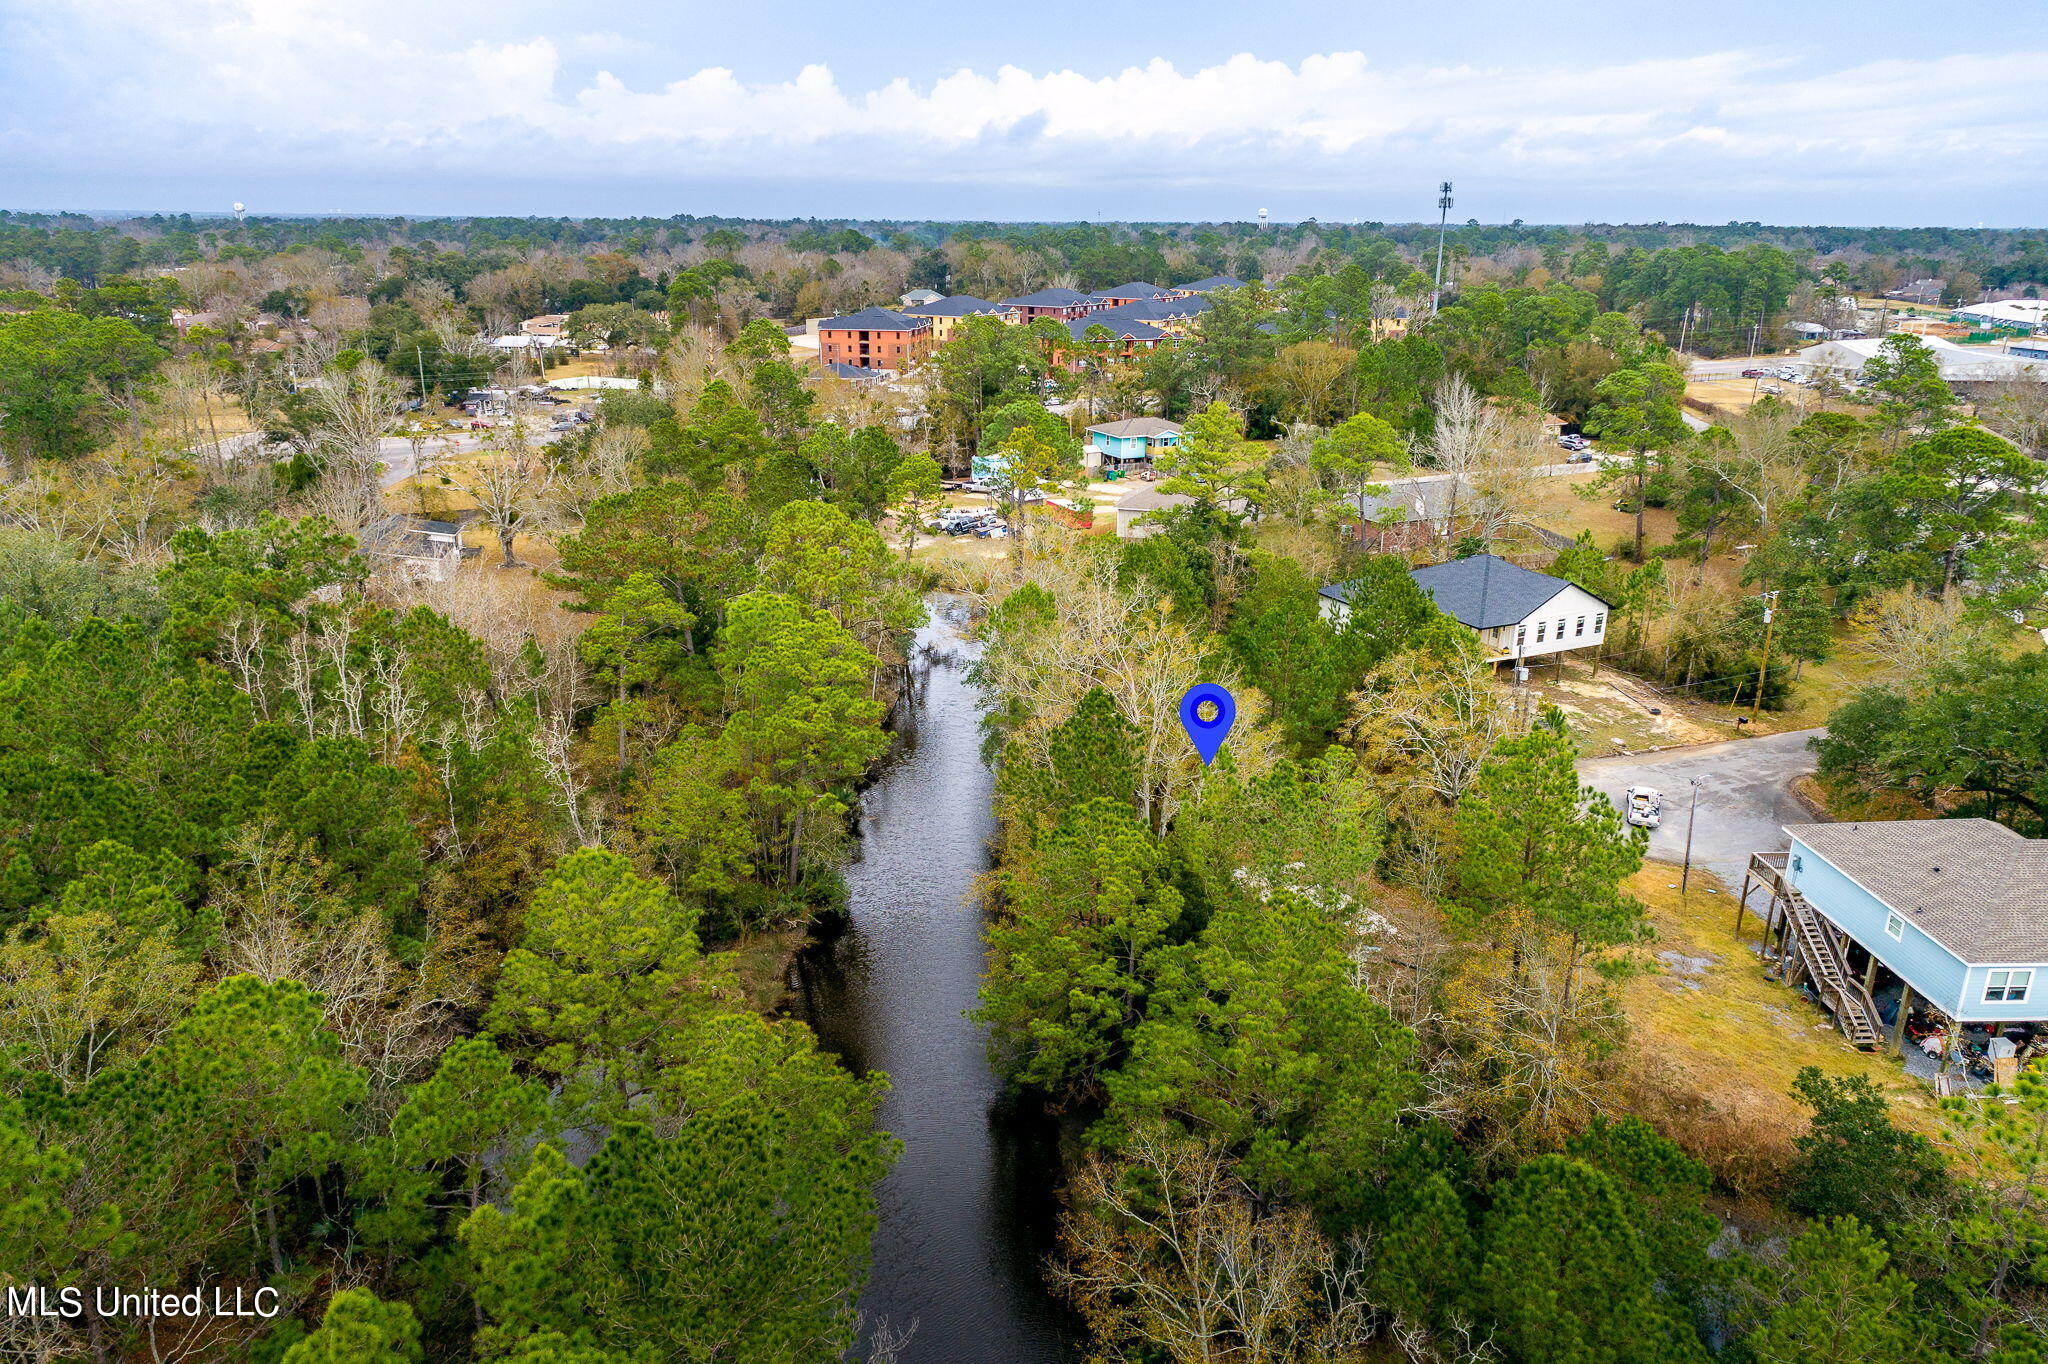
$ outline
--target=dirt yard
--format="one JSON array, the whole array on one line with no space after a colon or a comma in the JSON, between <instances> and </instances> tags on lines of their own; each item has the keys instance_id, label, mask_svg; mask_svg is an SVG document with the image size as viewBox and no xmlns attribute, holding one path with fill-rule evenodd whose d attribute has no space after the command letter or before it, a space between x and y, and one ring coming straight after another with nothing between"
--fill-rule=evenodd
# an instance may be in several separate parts
<instances>
[{"instance_id":1,"label":"dirt yard","mask_svg":"<svg viewBox=\"0 0 2048 1364\"><path fill-rule=\"evenodd\" d=\"M1530 666L1531 705L1553 705L1564 713L1584 757L1726 740L1730 729L1699 722L1666 699L1605 668L1595 677L1589 662L1567 662L1561 668L1548 662Z\"/></svg>"},{"instance_id":2,"label":"dirt yard","mask_svg":"<svg viewBox=\"0 0 2048 1364\"><path fill-rule=\"evenodd\" d=\"M1766 1181L1792 1157L1791 1139L1805 1131L1810 1113L1789 1094L1798 1070L1811 1064L1832 1075L1862 1075L1887 1094L1900 1124L1933 1132L1937 1111L1926 1087L1906 1076L1896 1058L1854 1050L1819 1007L1767 977L1755 954L1762 925L1748 914L1739 940L1734 931L1735 896L1711 874L1694 869L1687 895L1681 896L1679 868L1652 861L1625 887L1648 906L1656 938L1647 948L1657 970L1628 980L1621 993L1633 1031L1629 1084L1648 1100L1656 1120L1739 1189Z\"/></svg>"}]
</instances>

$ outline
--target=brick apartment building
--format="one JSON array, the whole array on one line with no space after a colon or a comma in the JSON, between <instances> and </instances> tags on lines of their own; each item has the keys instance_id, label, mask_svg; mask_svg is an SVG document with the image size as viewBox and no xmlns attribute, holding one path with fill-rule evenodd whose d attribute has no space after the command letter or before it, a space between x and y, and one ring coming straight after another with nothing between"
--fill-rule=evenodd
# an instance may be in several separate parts
<instances>
[{"instance_id":1,"label":"brick apartment building","mask_svg":"<svg viewBox=\"0 0 2048 1364\"><path fill-rule=\"evenodd\" d=\"M1070 321L1083 317L1103 307L1103 301L1074 289L1055 287L1003 300L1012 320L1022 324L1028 324L1040 318Z\"/></svg>"},{"instance_id":2,"label":"brick apartment building","mask_svg":"<svg viewBox=\"0 0 2048 1364\"><path fill-rule=\"evenodd\" d=\"M871 306L853 314L825 319L818 324L819 360L826 365L842 364L864 369L883 369L900 371L923 360L930 350L933 332L931 319Z\"/></svg>"}]
</instances>

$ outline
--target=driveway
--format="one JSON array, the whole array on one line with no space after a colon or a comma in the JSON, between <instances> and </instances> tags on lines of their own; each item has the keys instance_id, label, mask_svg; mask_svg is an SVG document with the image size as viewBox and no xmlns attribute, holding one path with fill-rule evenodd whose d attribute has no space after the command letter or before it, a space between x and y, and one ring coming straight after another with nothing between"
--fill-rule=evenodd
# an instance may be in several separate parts
<instances>
[{"instance_id":1,"label":"driveway","mask_svg":"<svg viewBox=\"0 0 2048 1364\"><path fill-rule=\"evenodd\" d=\"M1786 788L1792 777L1814 770L1815 758L1806 741L1824 732L1818 728L1748 739L1682 748L1641 756L1620 755L1583 760L1577 765L1582 780L1618 802L1629 785L1654 786L1664 794L1664 823L1650 834L1650 856L1677 864L1684 856L1691 777L1700 781L1692 861L1718 874L1731 889L1739 888L1751 852L1784 848L1783 825L1810 822L1813 818Z\"/></svg>"}]
</instances>

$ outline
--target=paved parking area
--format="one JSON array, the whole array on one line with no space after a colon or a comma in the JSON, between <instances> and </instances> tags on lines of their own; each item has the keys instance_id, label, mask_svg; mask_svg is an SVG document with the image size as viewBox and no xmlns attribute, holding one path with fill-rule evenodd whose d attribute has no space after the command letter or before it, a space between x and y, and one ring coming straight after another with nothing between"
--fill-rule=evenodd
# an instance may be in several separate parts
<instances>
[{"instance_id":1,"label":"paved parking area","mask_svg":"<svg viewBox=\"0 0 2048 1364\"><path fill-rule=\"evenodd\" d=\"M1783 825L1810 822L1812 818L1786 788L1791 778L1814 769L1816 759L1806 743L1823 730L1809 729L1756 738L1682 748L1641 756L1623 755L1582 760L1577 766L1582 779L1619 803L1624 790L1631 785L1652 785L1664 794L1664 823L1651 832L1650 856L1677 863L1684 855L1692 777L1700 782L1693 846L1693 863L1713 871L1732 889L1738 889L1751 852L1784 847Z\"/></svg>"}]
</instances>

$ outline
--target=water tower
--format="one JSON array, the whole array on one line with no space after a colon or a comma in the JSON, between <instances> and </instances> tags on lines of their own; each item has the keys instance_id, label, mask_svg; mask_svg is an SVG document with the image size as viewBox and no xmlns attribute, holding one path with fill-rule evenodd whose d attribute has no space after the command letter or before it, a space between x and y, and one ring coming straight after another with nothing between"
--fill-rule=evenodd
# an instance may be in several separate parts
<instances>
[{"instance_id":1,"label":"water tower","mask_svg":"<svg viewBox=\"0 0 2048 1364\"><path fill-rule=\"evenodd\" d=\"M244 219L245 209L245 203L238 201L231 206L237 221L238 227L242 225Z\"/></svg>"}]
</instances>

